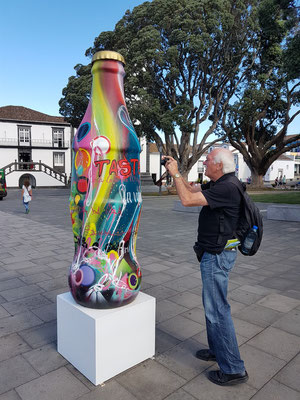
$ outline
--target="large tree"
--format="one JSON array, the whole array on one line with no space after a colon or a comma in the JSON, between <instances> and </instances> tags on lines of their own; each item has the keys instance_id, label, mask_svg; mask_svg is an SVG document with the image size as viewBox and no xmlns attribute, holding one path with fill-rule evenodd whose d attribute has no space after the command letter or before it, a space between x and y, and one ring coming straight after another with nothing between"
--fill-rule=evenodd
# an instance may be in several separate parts
<instances>
[{"instance_id":1,"label":"large tree","mask_svg":"<svg viewBox=\"0 0 300 400\"><path fill-rule=\"evenodd\" d=\"M95 52L108 49L118 51L125 57L127 77L125 81L125 90L129 112L139 135L145 135L162 147L164 153L173 155L178 162L182 173L186 175L208 147L207 142L211 144L220 139L208 138L216 131L234 93L251 67L251 59L255 58L256 29L257 17L256 8L257 0L155 0L146 2L125 13L124 17L116 24L114 31L103 32L95 39L94 46L87 50L86 55L92 57ZM90 90L89 67L78 65L76 69L77 75L71 77L60 101L60 112L74 124L78 124L85 110Z\"/></svg>"},{"instance_id":2,"label":"large tree","mask_svg":"<svg viewBox=\"0 0 300 400\"><path fill-rule=\"evenodd\" d=\"M231 144L241 152L252 174L252 182L254 186L263 186L263 177L273 162L282 154L292 149L300 138L299 130L293 135L287 135L288 127L300 113L299 105L300 99L300 49L300 37L297 27L299 21L294 1L286 0L262 0L259 10L258 53L252 68L246 75L246 78L237 93L238 99L228 110L228 116L223 115L223 126Z\"/></svg>"}]
</instances>

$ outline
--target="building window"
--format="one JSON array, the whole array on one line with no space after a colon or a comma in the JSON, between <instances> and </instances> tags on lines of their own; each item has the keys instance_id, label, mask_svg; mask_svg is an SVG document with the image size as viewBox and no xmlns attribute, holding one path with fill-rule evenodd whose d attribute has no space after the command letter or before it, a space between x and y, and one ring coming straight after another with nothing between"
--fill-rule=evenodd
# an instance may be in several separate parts
<instances>
[{"instance_id":1,"label":"building window","mask_svg":"<svg viewBox=\"0 0 300 400\"><path fill-rule=\"evenodd\" d=\"M65 153L61 152L54 152L53 155L53 168L58 171L61 172L65 172Z\"/></svg>"},{"instance_id":2,"label":"building window","mask_svg":"<svg viewBox=\"0 0 300 400\"><path fill-rule=\"evenodd\" d=\"M64 147L64 130L62 129L53 128L53 146L56 147L60 148Z\"/></svg>"},{"instance_id":3,"label":"building window","mask_svg":"<svg viewBox=\"0 0 300 400\"><path fill-rule=\"evenodd\" d=\"M22 146L30 146L31 132L31 127L20 127L19 125L18 129L19 145Z\"/></svg>"}]
</instances>

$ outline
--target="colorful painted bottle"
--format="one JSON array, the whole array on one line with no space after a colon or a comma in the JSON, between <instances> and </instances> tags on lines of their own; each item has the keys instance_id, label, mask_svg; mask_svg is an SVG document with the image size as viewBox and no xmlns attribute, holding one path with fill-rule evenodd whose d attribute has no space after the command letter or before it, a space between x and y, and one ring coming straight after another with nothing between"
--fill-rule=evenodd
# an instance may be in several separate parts
<instances>
[{"instance_id":1,"label":"colorful painted bottle","mask_svg":"<svg viewBox=\"0 0 300 400\"><path fill-rule=\"evenodd\" d=\"M85 114L74 138L72 147L73 157L70 204L70 209L75 245L75 254L69 273L69 286L75 301L83 306L91 308L110 308L117 307L130 303L137 296L141 282L141 271L136 256L136 240L142 203L140 179L140 145L126 108L123 89L124 67L124 59L120 54L110 51L101 51L94 55L92 65L93 80L91 98Z\"/></svg>"}]
</instances>

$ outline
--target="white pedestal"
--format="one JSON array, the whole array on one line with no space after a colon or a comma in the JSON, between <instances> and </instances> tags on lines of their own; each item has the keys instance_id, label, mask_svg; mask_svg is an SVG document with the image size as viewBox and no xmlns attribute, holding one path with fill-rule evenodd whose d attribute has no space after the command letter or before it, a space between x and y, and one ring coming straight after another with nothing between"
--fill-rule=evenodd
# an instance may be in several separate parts
<instances>
[{"instance_id":1,"label":"white pedestal","mask_svg":"<svg viewBox=\"0 0 300 400\"><path fill-rule=\"evenodd\" d=\"M94 384L98 385L131 367L155 355L155 298L141 292L133 302L123 307L105 310L98 310L82 307L75 302L70 292L57 296L57 324L58 352L65 358Z\"/></svg>"}]
</instances>

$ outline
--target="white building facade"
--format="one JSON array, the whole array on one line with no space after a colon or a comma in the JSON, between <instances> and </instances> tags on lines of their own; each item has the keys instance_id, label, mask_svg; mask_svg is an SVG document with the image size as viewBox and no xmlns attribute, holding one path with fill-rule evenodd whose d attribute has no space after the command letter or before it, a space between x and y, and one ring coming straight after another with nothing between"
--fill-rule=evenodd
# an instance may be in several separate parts
<instances>
[{"instance_id":1,"label":"white building facade","mask_svg":"<svg viewBox=\"0 0 300 400\"><path fill-rule=\"evenodd\" d=\"M280 178L281 177L286 176L287 182L300 179L300 152L298 153L293 152L282 155L271 165L264 177L264 181L267 183L274 183L276 177ZM150 143L150 146L146 147L146 140L142 137L141 142L142 151L141 156L141 172L146 172L145 168L147 155L146 154L147 148L150 153L149 172L153 177L154 180L158 180L160 176L160 154L155 143ZM233 152L236 166L235 173L238 179L239 179L243 182L247 182L251 176L251 171L245 162L241 153L232 146L227 144L215 144L214 147L222 147L227 148ZM192 168L188 176L188 181L193 182L199 181L201 182L210 180L204 173L205 169L203 165L207 155L213 148L212 146L208 151L208 152L202 155ZM166 169L162 166L162 175Z\"/></svg>"},{"instance_id":2,"label":"white building facade","mask_svg":"<svg viewBox=\"0 0 300 400\"><path fill-rule=\"evenodd\" d=\"M65 186L71 174L71 142L72 128L70 124L65 121L63 117L50 116L28 108L17 106L0 107L0 168L5 170L6 181L7 187L21 187L23 183L24 179L28 178L33 187L54 186Z\"/></svg>"}]
</instances>

